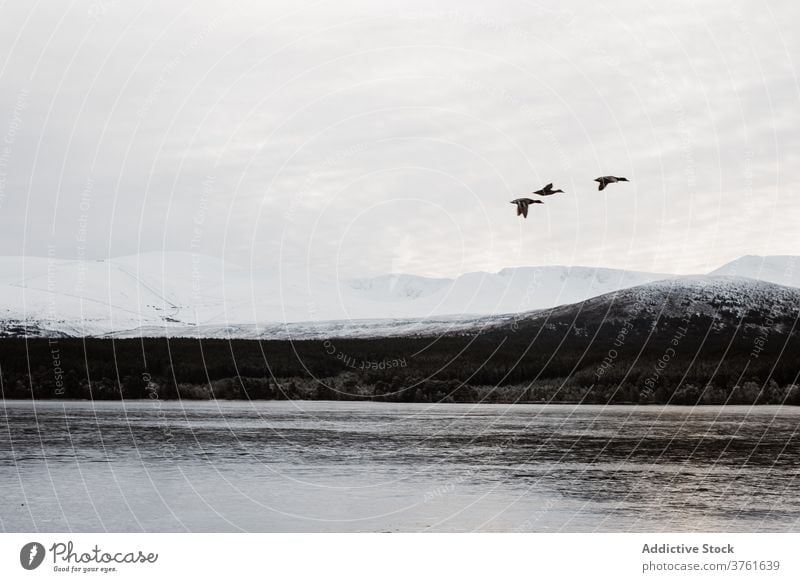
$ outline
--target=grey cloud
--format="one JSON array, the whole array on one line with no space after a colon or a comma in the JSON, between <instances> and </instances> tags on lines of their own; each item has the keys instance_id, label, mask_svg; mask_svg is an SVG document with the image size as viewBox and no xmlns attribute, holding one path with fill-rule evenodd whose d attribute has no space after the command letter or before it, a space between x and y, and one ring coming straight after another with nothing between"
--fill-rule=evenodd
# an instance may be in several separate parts
<instances>
[{"instance_id":1,"label":"grey cloud","mask_svg":"<svg viewBox=\"0 0 800 582\"><path fill-rule=\"evenodd\" d=\"M119 2L83 2L72 8L50 0L37 9L26 5L4 6L0 29L0 141L12 121L21 93L26 101L0 186L0 241L7 254L45 254L50 243L66 258L82 252L74 239L84 220L89 257L162 249L195 250L249 264L362 275L402 270L436 276L522 264L570 263L698 273L744 253L798 254L793 216L797 215L799 104L795 62L798 7L789 1L768 4L703 2L651 5L631 1L608 3L511 2L499 7L480 2L416 3L327 2L283 3L168 2L146 8ZM553 180L568 193L543 205L522 224L507 201ZM626 174L634 181L600 194L591 179L602 173Z\"/></svg>"}]
</instances>

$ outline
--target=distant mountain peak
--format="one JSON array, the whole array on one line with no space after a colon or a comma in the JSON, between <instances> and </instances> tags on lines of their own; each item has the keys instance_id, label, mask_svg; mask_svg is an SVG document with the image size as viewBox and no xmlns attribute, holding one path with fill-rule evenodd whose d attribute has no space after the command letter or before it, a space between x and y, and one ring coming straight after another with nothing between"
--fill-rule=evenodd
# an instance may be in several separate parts
<instances>
[{"instance_id":1,"label":"distant mountain peak","mask_svg":"<svg viewBox=\"0 0 800 582\"><path fill-rule=\"evenodd\" d=\"M768 256L746 255L728 263L708 274L713 275L724 275L751 278L793 287L800 287L800 257L792 255L776 255Z\"/></svg>"}]
</instances>

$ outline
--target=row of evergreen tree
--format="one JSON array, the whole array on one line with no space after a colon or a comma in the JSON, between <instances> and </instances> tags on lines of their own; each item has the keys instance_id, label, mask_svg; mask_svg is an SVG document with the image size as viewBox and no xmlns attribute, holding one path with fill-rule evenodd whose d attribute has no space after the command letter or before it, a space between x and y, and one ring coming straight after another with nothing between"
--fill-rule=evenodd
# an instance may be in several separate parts
<instances>
[{"instance_id":1,"label":"row of evergreen tree","mask_svg":"<svg viewBox=\"0 0 800 582\"><path fill-rule=\"evenodd\" d=\"M537 342L535 351L521 336L442 337L435 341L419 338L392 338L372 340L337 340L333 351L330 342L311 342L192 340L0 339L0 388L5 398L125 399L274 399L375 400L413 402L544 402L722 404L800 404L798 386L797 338L791 335L772 342L775 353L765 349L754 358L745 353L750 341L706 340L701 347L687 342L663 365L664 344L656 341L641 350L634 359L620 348L609 358L608 343L594 338L594 349L582 338L546 347L549 340Z\"/></svg>"}]
</instances>

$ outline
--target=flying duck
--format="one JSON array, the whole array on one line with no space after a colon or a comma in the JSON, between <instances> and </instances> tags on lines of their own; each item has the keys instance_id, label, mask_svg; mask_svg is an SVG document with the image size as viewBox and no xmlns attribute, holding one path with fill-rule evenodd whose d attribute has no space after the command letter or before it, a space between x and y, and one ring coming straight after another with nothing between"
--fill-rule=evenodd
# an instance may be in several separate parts
<instances>
[{"instance_id":1,"label":"flying duck","mask_svg":"<svg viewBox=\"0 0 800 582\"><path fill-rule=\"evenodd\" d=\"M594 181L598 182L599 186L598 190L600 191L604 190L607 185L613 183L622 182L622 181L626 182L630 181L626 178L622 177L609 176L600 177L595 179Z\"/></svg>"},{"instance_id":2,"label":"flying duck","mask_svg":"<svg viewBox=\"0 0 800 582\"><path fill-rule=\"evenodd\" d=\"M535 200L528 198L519 198L510 202L517 205L517 216L521 215L526 219L528 215L528 208L530 204L543 204L542 200Z\"/></svg>"},{"instance_id":3,"label":"flying duck","mask_svg":"<svg viewBox=\"0 0 800 582\"><path fill-rule=\"evenodd\" d=\"M563 190L558 189L553 191L553 183L549 183L543 188L532 193L542 196L547 196L552 195L556 193L563 193Z\"/></svg>"}]
</instances>

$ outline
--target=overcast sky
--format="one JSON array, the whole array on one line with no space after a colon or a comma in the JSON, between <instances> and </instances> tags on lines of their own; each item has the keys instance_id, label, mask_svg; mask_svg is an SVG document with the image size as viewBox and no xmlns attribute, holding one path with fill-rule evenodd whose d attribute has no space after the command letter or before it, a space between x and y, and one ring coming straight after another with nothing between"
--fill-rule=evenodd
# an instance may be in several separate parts
<instances>
[{"instance_id":1,"label":"overcast sky","mask_svg":"<svg viewBox=\"0 0 800 582\"><path fill-rule=\"evenodd\" d=\"M403 272L436 276L522 265L571 264L675 272L703 272L744 254L800 254L800 87L798 77L800 3L788 1L590 2L446 2L147 2L46 0L39 2L4 2L0 8L0 243L3 253L98 258L166 249L200 252L259 267L287 266L348 276ZM520 220L509 201L549 182L564 190ZM608 173L632 180L597 193L593 178Z\"/></svg>"}]
</instances>

